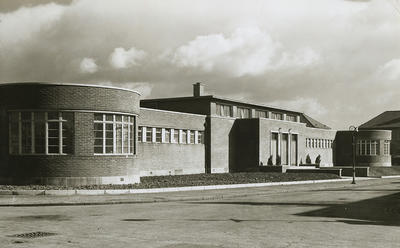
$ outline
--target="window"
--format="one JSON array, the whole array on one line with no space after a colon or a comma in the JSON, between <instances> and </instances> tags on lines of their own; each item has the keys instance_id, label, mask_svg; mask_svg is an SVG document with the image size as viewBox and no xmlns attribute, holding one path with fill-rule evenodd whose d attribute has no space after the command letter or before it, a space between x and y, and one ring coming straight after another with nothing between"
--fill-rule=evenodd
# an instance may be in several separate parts
<instances>
[{"instance_id":1,"label":"window","mask_svg":"<svg viewBox=\"0 0 400 248\"><path fill-rule=\"evenodd\" d=\"M134 154L135 150L134 144L135 136L135 117L131 116L120 115L106 114L94 114L94 135L95 139L94 146L94 154ZM138 141L141 142L143 138L143 134L144 128L139 126L138 135Z\"/></svg>"},{"instance_id":2,"label":"window","mask_svg":"<svg viewBox=\"0 0 400 248\"><path fill-rule=\"evenodd\" d=\"M73 113L65 112L24 112L9 112L9 153L17 155L38 154L68 154L72 153L73 125Z\"/></svg>"},{"instance_id":3,"label":"window","mask_svg":"<svg viewBox=\"0 0 400 248\"><path fill-rule=\"evenodd\" d=\"M142 142L143 140L143 128L144 127L140 126L138 128L138 142Z\"/></svg>"},{"instance_id":4,"label":"window","mask_svg":"<svg viewBox=\"0 0 400 248\"><path fill-rule=\"evenodd\" d=\"M276 113L272 112L271 115L271 119L282 120L283 119L283 115L280 113Z\"/></svg>"},{"instance_id":5,"label":"window","mask_svg":"<svg viewBox=\"0 0 400 248\"><path fill-rule=\"evenodd\" d=\"M237 112L236 116L239 118L249 118L250 116L250 109L241 107L237 107Z\"/></svg>"},{"instance_id":6,"label":"window","mask_svg":"<svg viewBox=\"0 0 400 248\"><path fill-rule=\"evenodd\" d=\"M390 153L390 142L389 140L385 140L384 143L384 155L389 155Z\"/></svg>"},{"instance_id":7,"label":"window","mask_svg":"<svg viewBox=\"0 0 400 248\"><path fill-rule=\"evenodd\" d=\"M232 114L232 106L228 105L224 105L222 104L216 103L216 114L220 116L230 117L234 116Z\"/></svg>"},{"instance_id":8,"label":"window","mask_svg":"<svg viewBox=\"0 0 400 248\"><path fill-rule=\"evenodd\" d=\"M181 133L180 138L181 138L179 143L184 144L188 143L187 142L187 131L185 130L180 130Z\"/></svg>"},{"instance_id":9,"label":"window","mask_svg":"<svg viewBox=\"0 0 400 248\"><path fill-rule=\"evenodd\" d=\"M156 133L156 137L155 142L160 143L161 143L162 139L162 130L161 128L157 128L155 129Z\"/></svg>"},{"instance_id":10,"label":"window","mask_svg":"<svg viewBox=\"0 0 400 248\"><path fill-rule=\"evenodd\" d=\"M358 140L357 143L357 154L361 156L366 156L364 155L370 156L374 156L379 154L379 145L378 141L374 140Z\"/></svg>"},{"instance_id":11,"label":"window","mask_svg":"<svg viewBox=\"0 0 400 248\"><path fill-rule=\"evenodd\" d=\"M286 121L296 122L296 116L287 114L286 117Z\"/></svg>"},{"instance_id":12,"label":"window","mask_svg":"<svg viewBox=\"0 0 400 248\"><path fill-rule=\"evenodd\" d=\"M255 117L258 118L266 118L267 116L267 112L260 110L255 110Z\"/></svg>"},{"instance_id":13,"label":"window","mask_svg":"<svg viewBox=\"0 0 400 248\"><path fill-rule=\"evenodd\" d=\"M198 131L197 139L197 143L200 144L204 144L204 132L202 131Z\"/></svg>"},{"instance_id":14,"label":"window","mask_svg":"<svg viewBox=\"0 0 400 248\"><path fill-rule=\"evenodd\" d=\"M153 128L149 127L146 127L146 135L145 142L152 142L153 140L153 136L152 138L153 132Z\"/></svg>"},{"instance_id":15,"label":"window","mask_svg":"<svg viewBox=\"0 0 400 248\"><path fill-rule=\"evenodd\" d=\"M173 133L173 143L178 143L179 141L179 130L175 129L172 129Z\"/></svg>"},{"instance_id":16,"label":"window","mask_svg":"<svg viewBox=\"0 0 400 248\"><path fill-rule=\"evenodd\" d=\"M171 133L170 129L165 129L164 132L164 143L170 143L171 141Z\"/></svg>"},{"instance_id":17,"label":"window","mask_svg":"<svg viewBox=\"0 0 400 248\"><path fill-rule=\"evenodd\" d=\"M188 131L189 133L189 144L194 144L195 142L195 131Z\"/></svg>"}]
</instances>

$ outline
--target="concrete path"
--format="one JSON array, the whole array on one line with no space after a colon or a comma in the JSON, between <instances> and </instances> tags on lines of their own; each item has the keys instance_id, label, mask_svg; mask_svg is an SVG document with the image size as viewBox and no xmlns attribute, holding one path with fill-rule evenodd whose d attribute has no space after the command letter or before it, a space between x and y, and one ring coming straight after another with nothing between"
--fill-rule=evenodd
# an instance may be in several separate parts
<instances>
[{"instance_id":1,"label":"concrete path","mask_svg":"<svg viewBox=\"0 0 400 248\"><path fill-rule=\"evenodd\" d=\"M318 184L218 190L130 195L52 197L48 196L0 196L0 220L0 247L145 247L176 248L256 247L399 247L400 241L399 190L400 178L359 181L355 186L346 182ZM122 203L109 205L61 205L65 203L101 204L114 202ZM13 202L20 204L32 204L28 207L4 206ZM59 203L61 206L45 206L51 203Z\"/></svg>"}]
</instances>

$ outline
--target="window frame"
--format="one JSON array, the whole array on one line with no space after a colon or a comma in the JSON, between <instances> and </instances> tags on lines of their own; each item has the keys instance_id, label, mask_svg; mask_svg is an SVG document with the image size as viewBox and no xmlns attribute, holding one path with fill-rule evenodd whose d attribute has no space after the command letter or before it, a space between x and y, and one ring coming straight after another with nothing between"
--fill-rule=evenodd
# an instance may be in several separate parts
<instances>
[{"instance_id":1,"label":"window frame","mask_svg":"<svg viewBox=\"0 0 400 248\"><path fill-rule=\"evenodd\" d=\"M98 139L102 140L102 146L94 146L93 154L97 156L99 155L101 156L124 155L122 156L131 155L136 155L136 138L136 116L134 115L119 114L109 113L94 113L95 117L93 123L94 125L98 124L102 124L102 130L97 130L93 129L93 132L102 132L102 137ZM107 144L106 140L111 138L107 138L107 132L111 131L105 127L108 125L112 125L112 148L112 152L108 152L106 148L111 146ZM145 127L139 125L138 132L138 137L140 137L140 131L143 140L143 130L145 130ZM95 149L97 147L101 147L103 153L98 153ZM119 130L118 132L117 126L121 126L120 140L118 136ZM102 116L102 120L96 120L96 115ZM119 145L118 147L120 141L120 145L121 152L118 151ZM112 117L112 119L108 120L107 117ZM126 129L128 132L127 136L125 134ZM126 144L128 149L124 149ZM127 125L127 129L123 128ZM97 135L94 135L95 140ZM126 136L128 141L126 143Z\"/></svg>"},{"instance_id":2,"label":"window frame","mask_svg":"<svg viewBox=\"0 0 400 248\"><path fill-rule=\"evenodd\" d=\"M57 111L27 110L29 111L21 110L14 111L8 111L9 144L8 151L9 155L15 156L38 155L68 155L73 154L73 149L72 151L74 136L73 138L74 128L74 113L69 111ZM45 137L43 137L44 141L44 152L37 152L36 141L37 135L36 137L37 128L40 124L44 124L44 133ZM23 152L23 138L22 127L24 123L28 123L30 132L28 139L30 139L30 152ZM57 135L53 137L49 137L49 123L58 123L57 128ZM17 124L18 133L17 134L18 150L14 152L14 147L13 138L16 135L11 131L13 130L12 125ZM72 129L70 134L65 136L63 131L66 130L63 123L72 123ZM53 138L57 139L56 145L49 145L49 138ZM58 148L58 152L49 152L49 146L56 147ZM39 113L43 113L44 118L38 121L35 117ZM57 118L55 119L48 119L48 113L56 114ZM72 113L71 119L69 120L64 117L65 113ZM31 117L28 119L22 119L22 113L26 113ZM18 115L16 120L12 121L12 115L14 114ZM71 147L68 148L65 144L70 143ZM63 141L68 138L70 142L65 142ZM66 151L71 148L70 152Z\"/></svg>"}]
</instances>

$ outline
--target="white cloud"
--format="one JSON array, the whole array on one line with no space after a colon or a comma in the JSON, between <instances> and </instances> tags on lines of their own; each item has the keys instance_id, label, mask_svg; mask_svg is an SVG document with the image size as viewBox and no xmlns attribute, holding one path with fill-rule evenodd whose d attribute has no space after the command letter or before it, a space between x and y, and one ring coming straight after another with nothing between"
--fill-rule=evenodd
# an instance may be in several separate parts
<instances>
[{"instance_id":1,"label":"white cloud","mask_svg":"<svg viewBox=\"0 0 400 248\"><path fill-rule=\"evenodd\" d=\"M378 79L389 80L391 81L398 80L400 79L400 59L392 59L379 68L378 67L377 75Z\"/></svg>"},{"instance_id":2,"label":"white cloud","mask_svg":"<svg viewBox=\"0 0 400 248\"><path fill-rule=\"evenodd\" d=\"M328 112L326 108L317 101L319 100L312 98L305 98L299 97L292 100L285 100L287 101L280 100L267 103L267 105L272 106L284 108L291 110L302 112L313 117L319 117L327 113Z\"/></svg>"},{"instance_id":3,"label":"white cloud","mask_svg":"<svg viewBox=\"0 0 400 248\"><path fill-rule=\"evenodd\" d=\"M98 67L94 59L93 58L89 58L85 57L86 58L83 58L80 64L80 71L83 73L95 73L98 69Z\"/></svg>"},{"instance_id":4,"label":"white cloud","mask_svg":"<svg viewBox=\"0 0 400 248\"><path fill-rule=\"evenodd\" d=\"M305 48L299 49L293 53L289 51L283 51L282 45L278 42L273 40L269 34L260 30L257 26L252 28L237 28L228 38L221 34L213 34L197 37L186 45L180 47L176 50L171 59L172 63L180 67L187 67L200 68L205 71L209 72L214 70L228 72L234 76L253 75L259 75L269 70L275 70L287 67L299 67L308 66L316 63L320 57L315 51L310 48Z\"/></svg>"},{"instance_id":5,"label":"white cloud","mask_svg":"<svg viewBox=\"0 0 400 248\"><path fill-rule=\"evenodd\" d=\"M23 7L15 11L8 13L0 13L0 44L3 45L9 44L10 45L31 38L34 33L45 30L50 29L54 25L56 21L60 19L66 8L65 6L49 3L51 4L41 5L29 8Z\"/></svg>"},{"instance_id":6,"label":"white cloud","mask_svg":"<svg viewBox=\"0 0 400 248\"><path fill-rule=\"evenodd\" d=\"M131 67L132 66L139 65L139 61L143 60L146 56L146 52L142 50L139 50L134 47L128 50L123 49L125 48L120 47L119 48L115 48L113 52L110 56L110 63L113 67L118 69Z\"/></svg>"}]
</instances>

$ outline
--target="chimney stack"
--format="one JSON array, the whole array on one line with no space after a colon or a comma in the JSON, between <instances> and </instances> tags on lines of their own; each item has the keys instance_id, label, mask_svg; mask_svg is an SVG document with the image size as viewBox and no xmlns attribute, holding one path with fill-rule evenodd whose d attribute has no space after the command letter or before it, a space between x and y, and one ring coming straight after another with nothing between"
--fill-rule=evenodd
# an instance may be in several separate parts
<instances>
[{"instance_id":1,"label":"chimney stack","mask_svg":"<svg viewBox=\"0 0 400 248\"><path fill-rule=\"evenodd\" d=\"M194 84L193 85L193 95L194 97L198 97L204 95L204 85L199 82L198 82Z\"/></svg>"}]
</instances>

